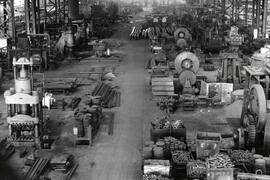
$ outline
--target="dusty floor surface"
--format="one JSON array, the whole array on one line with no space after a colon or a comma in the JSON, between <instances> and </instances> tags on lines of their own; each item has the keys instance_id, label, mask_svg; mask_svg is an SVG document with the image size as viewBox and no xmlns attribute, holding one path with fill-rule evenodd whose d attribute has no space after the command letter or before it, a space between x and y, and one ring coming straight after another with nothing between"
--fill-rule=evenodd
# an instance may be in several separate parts
<instances>
[{"instance_id":1,"label":"dusty floor surface","mask_svg":"<svg viewBox=\"0 0 270 180\"><path fill-rule=\"evenodd\" d=\"M126 54L122 62L92 63L80 63L67 65L55 71L46 72L46 76L65 76L68 72L81 71L89 71L90 67L107 65L116 67L119 73L118 78L118 84L122 92L120 108L114 108L109 111L115 112L114 125L114 132L113 136L106 135L99 133L95 139L92 147L82 147L78 148L74 147L71 139L73 126L72 119L73 111L52 110L51 113L51 123L55 128L50 129L51 133L61 138L54 149L49 151L45 151L45 154L54 154L66 152L74 154L76 159L79 163L79 167L74 175L72 179L81 180L142 180L142 174L141 168L142 162L142 148L144 140L150 139L150 123L152 119L162 114L156 105L156 101L153 101L151 95L151 89L149 85L149 75L144 69L146 60L149 56L149 52L147 44L144 40L132 41L128 39L129 28L125 25L120 25L118 30L113 37L121 40L125 45L118 50ZM226 115L234 118L239 116L239 104L234 105L229 107L217 109L199 109L194 112L189 113L185 113L180 110L175 113L173 117L184 120L188 131L188 137L193 138L197 130L204 131L218 131L222 130L226 131L230 131L231 127L226 120ZM12 166L19 171L27 171L23 168L24 159L19 159L18 154L14 154L9 161ZM1 96L0 101L2 117L1 122L5 123L0 128L0 135L3 136L7 133L7 128L5 120L5 108L3 96ZM83 95L92 89L92 86L81 86L78 91L70 96L78 96ZM53 180L61 180L63 175L51 172L49 175ZM216 123L221 123L222 127Z\"/></svg>"}]
</instances>

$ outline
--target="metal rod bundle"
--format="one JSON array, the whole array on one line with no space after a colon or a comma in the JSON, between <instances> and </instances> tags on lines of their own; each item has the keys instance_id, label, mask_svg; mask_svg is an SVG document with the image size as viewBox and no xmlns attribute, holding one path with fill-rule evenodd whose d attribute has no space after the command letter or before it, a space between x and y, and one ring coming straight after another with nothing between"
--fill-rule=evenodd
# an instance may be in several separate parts
<instances>
[{"instance_id":1,"label":"metal rod bundle","mask_svg":"<svg viewBox=\"0 0 270 180\"><path fill-rule=\"evenodd\" d=\"M45 170L49 162L49 160L48 159L38 158L37 158L35 162L32 167L31 167L27 173L24 178L26 180L34 180L39 179L39 178L41 175Z\"/></svg>"},{"instance_id":2,"label":"metal rod bundle","mask_svg":"<svg viewBox=\"0 0 270 180\"><path fill-rule=\"evenodd\" d=\"M101 82L95 88L92 93L92 96L100 96L104 107L112 108L113 107L120 107L121 93L116 89L105 83Z\"/></svg>"}]
</instances>

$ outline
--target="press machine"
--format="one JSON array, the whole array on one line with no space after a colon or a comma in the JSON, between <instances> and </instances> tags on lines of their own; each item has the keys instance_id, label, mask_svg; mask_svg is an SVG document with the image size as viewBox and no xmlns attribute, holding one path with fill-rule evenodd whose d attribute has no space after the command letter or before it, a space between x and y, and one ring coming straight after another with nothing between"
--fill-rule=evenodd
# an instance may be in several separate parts
<instances>
[{"instance_id":1,"label":"press machine","mask_svg":"<svg viewBox=\"0 0 270 180\"><path fill-rule=\"evenodd\" d=\"M39 147L41 144L41 140L44 128L42 102L42 95L41 91L34 90L33 85L33 67L34 63L32 58L28 59L25 57L18 58L20 59L13 58L14 80L15 84L15 88L11 88L4 93L5 102L7 106L7 120L9 132L8 135L8 140L16 146L35 146Z\"/></svg>"}]
</instances>

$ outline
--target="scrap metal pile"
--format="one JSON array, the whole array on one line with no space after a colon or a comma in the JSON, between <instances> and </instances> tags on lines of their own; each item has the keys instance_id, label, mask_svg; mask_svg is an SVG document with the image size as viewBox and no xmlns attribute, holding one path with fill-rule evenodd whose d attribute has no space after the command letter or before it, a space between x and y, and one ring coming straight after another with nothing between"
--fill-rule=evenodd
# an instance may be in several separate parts
<instances>
[{"instance_id":1,"label":"scrap metal pile","mask_svg":"<svg viewBox=\"0 0 270 180\"><path fill-rule=\"evenodd\" d=\"M187 164L191 159L191 155L190 153L186 151L177 150L172 152L172 157L173 163L177 164L178 165Z\"/></svg>"},{"instance_id":2,"label":"scrap metal pile","mask_svg":"<svg viewBox=\"0 0 270 180\"><path fill-rule=\"evenodd\" d=\"M157 175L153 174L147 175L148 174L144 175L143 176L143 180L171 180L167 177L165 177L161 175Z\"/></svg>"},{"instance_id":3,"label":"scrap metal pile","mask_svg":"<svg viewBox=\"0 0 270 180\"><path fill-rule=\"evenodd\" d=\"M204 179L202 178L206 177L207 169L206 163L204 161L198 160L191 160L191 161L187 163L187 177L194 179L198 178L199 179Z\"/></svg>"},{"instance_id":4,"label":"scrap metal pile","mask_svg":"<svg viewBox=\"0 0 270 180\"><path fill-rule=\"evenodd\" d=\"M253 160L254 162L254 158L252 153L246 150L234 150L230 153L230 157L233 163L236 164L250 164Z\"/></svg>"},{"instance_id":5,"label":"scrap metal pile","mask_svg":"<svg viewBox=\"0 0 270 180\"><path fill-rule=\"evenodd\" d=\"M219 153L213 156L206 159L207 165L207 167L212 169L221 168L233 168L234 166L229 156L230 155Z\"/></svg>"},{"instance_id":6,"label":"scrap metal pile","mask_svg":"<svg viewBox=\"0 0 270 180\"><path fill-rule=\"evenodd\" d=\"M117 88L119 87L112 87L111 85L101 82L99 83L98 83L94 90L93 89L92 96L100 96L101 98L103 108L104 107L112 108L113 107L120 107L121 95L121 94Z\"/></svg>"},{"instance_id":7,"label":"scrap metal pile","mask_svg":"<svg viewBox=\"0 0 270 180\"><path fill-rule=\"evenodd\" d=\"M169 27L153 26L149 26L146 24L135 24L132 29L130 35L129 33L130 39L149 39L155 36L160 37L162 34L163 36L167 34L168 37L168 35L172 36L175 30L175 27Z\"/></svg>"},{"instance_id":8,"label":"scrap metal pile","mask_svg":"<svg viewBox=\"0 0 270 180\"><path fill-rule=\"evenodd\" d=\"M184 125L183 121L179 120L172 120L167 117L162 117L164 118L157 118L153 121L151 123L153 129L166 129L171 128L176 129L185 127L184 126Z\"/></svg>"}]
</instances>

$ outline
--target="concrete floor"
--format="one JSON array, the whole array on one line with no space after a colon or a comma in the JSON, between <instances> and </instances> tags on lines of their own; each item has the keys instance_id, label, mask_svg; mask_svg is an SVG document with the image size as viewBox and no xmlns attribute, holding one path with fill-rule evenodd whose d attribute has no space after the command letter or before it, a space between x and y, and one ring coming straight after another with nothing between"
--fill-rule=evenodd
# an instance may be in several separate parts
<instances>
[{"instance_id":1,"label":"concrete floor","mask_svg":"<svg viewBox=\"0 0 270 180\"><path fill-rule=\"evenodd\" d=\"M146 60L149 56L148 46L144 40L133 41L128 40L128 35L130 28L126 25L120 25L113 38L119 38L125 45L118 50L127 54L121 63L106 63L106 65L117 66L117 71L120 72L118 82L122 93L121 100L121 107L109 110L115 112L114 129L114 134L111 136L100 134L95 138L94 145L90 147L83 147L79 148L73 147L70 137L72 136L72 124L71 119L73 111L51 110L52 119L52 123L62 122L66 125L60 127L55 124L56 130L51 129L51 132L59 135L61 139L56 148L50 151L45 151L45 153L52 154L65 152L74 154L76 159L79 163L79 167L74 175L72 179L81 180L91 179L96 180L142 180L142 174L141 168L142 162L142 151L143 141L150 139L150 122L156 117L162 114L156 105L156 101L152 100L151 93L151 88L149 85L149 75L144 69ZM188 136L192 140L197 130L206 131L222 131L226 132L231 130L231 124L227 122L226 118L228 115L233 118L238 118L241 105L235 103L234 105L218 109L199 109L194 112L186 113L179 110L172 116L176 118L184 120L188 130ZM60 70L45 73L49 76L64 76L65 73L76 71L85 71L92 66L104 63L83 64L79 64L68 65L59 69ZM23 171L22 166L24 160L18 160L17 153L8 161L19 171ZM3 97L1 95L0 102L2 117L2 122L5 123L5 109ZM73 95L81 95L91 90L91 87L86 86L81 88ZM0 127L0 136L5 135L7 130L6 123ZM58 180L62 179L62 175L50 173L50 177L54 180ZM226 125L221 127L214 126L215 121Z\"/></svg>"}]
</instances>

